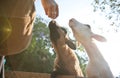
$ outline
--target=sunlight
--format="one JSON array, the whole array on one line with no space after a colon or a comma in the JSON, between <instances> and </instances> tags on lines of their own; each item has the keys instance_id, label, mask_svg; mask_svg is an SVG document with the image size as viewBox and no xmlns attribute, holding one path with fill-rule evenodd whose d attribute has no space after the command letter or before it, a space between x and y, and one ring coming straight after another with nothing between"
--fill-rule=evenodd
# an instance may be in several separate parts
<instances>
[{"instance_id":1,"label":"sunlight","mask_svg":"<svg viewBox=\"0 0 120 78\"><path fill-rule=\"evenodd\" d=\"M96 42L104 57L110 66L112 71L114 75L118 75L120 72L119 67L120 69L120 63L118 61L120 58L120 53L119 55L120 50L119 47L120 41L120 37L117 35L120 35L120 33L106 33L108 34L104 34L104 38L105 36L107 38L107 42L104 43Z\"/></svg>"},{"instance_id":2,"label":"sunlight","mask_svg":"<svg viewBox=\"0 0 120 78\"><path fill-rule=\"evenodd\" d=\"M105 19L101 14L100 16L99 12L97 13L91 12L93 11L88 8L85 8L82 14L82 11L80 15L80 13L75 14L74 17L75 18L81 22L81 23L90 24L92 28L93 32L95 32L95 33L103 35L107 40L108 41L104 43L98 42L96 40L96 42L98 46L98 47L106 60L108 63L114 75L117 76L120 72L120 63L118 61L120 58L120 53L119 55L120 50L118 45L120 44L120 36L119 38L120 33L115 32L112 25L111 27L110 25L110 21ZM64 23L63 26L64 24L65 26L65 22L64 22L60 22L63 23ZM85 10L88 9L90 10Z\"/></svg>"}]
</instances>

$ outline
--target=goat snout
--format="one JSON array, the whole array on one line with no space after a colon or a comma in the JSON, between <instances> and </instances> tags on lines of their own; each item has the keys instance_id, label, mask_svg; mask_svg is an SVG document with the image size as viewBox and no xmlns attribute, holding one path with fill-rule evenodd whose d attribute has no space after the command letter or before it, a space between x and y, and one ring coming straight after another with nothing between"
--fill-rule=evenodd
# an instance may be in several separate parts
<instances>
[{"instance_id":1,"label":"goat snout","mask_svg":"<svg viewBox=\"0 0 120 78\"><path fill-rule=\"evenodd\" d=\"M55 20L51 20L53 21L50 21L49 26L50 31L55 32L56 32L55 29L59 28L58 25L57 25Z\"/></svg>"},{"instance_id":2,"label":"goat snout","mask_svg":"<svg viewBox=\"0 0 120 78\"><path fill-rule=\"evenodd\" d=\"M69 25L70 27L73 26L74 22L75 19L73 18L69 20Z\"/></svg>"},{"instance_id":3,"label":"goat snout","mask_svg":"<svg viewBox=\"0 0 120 78\"><path fill-rule=\"evenodd\" d=\"M70 27L77 26L78 24L82 24L80 23L76 20L77 19L72 18L69 20L69 25Z\"/></svg>"},{"instance_id":4,"label":"goat snout","mask_svg":"<svg viewBox=\"0 0 120 78\"><path fill-rule=\"evenodd\" d=\"M57 25L55 20L51 20L53 21L50 21L49 25L49 29L52 29L50 30L57 28Z\"/></svg>"},{"instance_id":5,"label":"goat snout","mask_svg":"<svg viewBox=\"0 0 120 78\"><path fill-rule=\"evenodd\" d=\"M72 18L68 21L72 22L77 21L73 18Z\"/></svg>"}]
</instances>

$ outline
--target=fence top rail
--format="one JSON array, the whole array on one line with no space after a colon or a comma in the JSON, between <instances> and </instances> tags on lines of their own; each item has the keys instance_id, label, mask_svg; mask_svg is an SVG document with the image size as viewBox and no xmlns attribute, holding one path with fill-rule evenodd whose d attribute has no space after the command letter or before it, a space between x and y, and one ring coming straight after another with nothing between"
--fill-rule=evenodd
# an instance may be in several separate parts
<instances>
[{"instance_id":1,"label":"fence top rail","mask_svg":"<svg viewBox=\"0 0 120 78\"><path fill-rule=\"evenodd\" d=\"M5 74L5 78L50 78L50 74L46 73L42 73L30 72L16 71L6 71ZM55 78L88 78L86 77L78 77L71 75L60 75Z\"/></svg>"}]
</instances>

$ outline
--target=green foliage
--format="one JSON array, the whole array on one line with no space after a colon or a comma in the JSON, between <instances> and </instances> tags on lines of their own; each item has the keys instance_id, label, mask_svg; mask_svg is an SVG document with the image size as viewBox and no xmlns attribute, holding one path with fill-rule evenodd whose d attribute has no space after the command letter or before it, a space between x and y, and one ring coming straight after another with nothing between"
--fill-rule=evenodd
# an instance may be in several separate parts
<instances>
[{"instance_id":1,"label":"green foliage","mask_svg":"<svg viewBox=\"0 0 120 78\"><path fill-rule=\"evenodd\" d=\"M119 7L120 7L120 2L118 0L102 0L102 1L101 0L94 0L94 2L92 4L94 6L94 11L97 11L99 8L102 12L106 12L107 13L108 12L108 14L110 14L111 15L111 13L114 13L114 14L120 14L120 8ZM109 11L109 12L108 11Z\"/></svg>"},{"instance_id":2,"label":"green foliage","mask_svg":"<svg viewBox=\"0 0 120 78\"><path fill-rule=\"evenodd\" d=\"M99 10L105 14L105 18L106 17L113 22L111 22L111 25L114 26L118 27L119 30L120 24L119 19L120 21L120 14L119 16L120 12L120 1L118 0L94 0L92 4L94 8L94 11L98 11Z\"/></svg>"},{"instance_id":3,"label":"green foliage","mask_svg":"<svg viewBox=\"0 0 120 78\"><path fill-rule=\"evenodd\" d=\"M85 77L86 75L86 71L85 71L87 63L88 63L88 57L83 46L82 45L78 47L76 51L78 53L76 53L80 63L80 66Z\"/></svg>"}]
</instances>

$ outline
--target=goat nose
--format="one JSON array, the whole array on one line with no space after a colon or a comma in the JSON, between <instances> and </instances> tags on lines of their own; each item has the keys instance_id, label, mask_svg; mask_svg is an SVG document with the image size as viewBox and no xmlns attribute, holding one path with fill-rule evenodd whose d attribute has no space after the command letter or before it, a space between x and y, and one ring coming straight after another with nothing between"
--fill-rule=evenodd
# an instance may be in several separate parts
<instances>
[{"instance_id":1,"label":"goat nose","mask_svg":"<svg viewBox=\"0 0 120 78\"><path fill-rule=\"evenodd\" d=\"M55 23L56 23L56 21L54 19L50 22Z\"/></svg>"},{"instance_id":2,"label":"goat nose","mask_svg":"<svg viewBox=\"0 0 120 78\"><path fill-rule=\"evenodd\" d=\"M70 19L69 22L72 22L72 19Z\"/></svg>"},{"instance_id":3,"label":"goat nose","mask_svg":"<svg viewBox=\"0 0 120 78\"><path fill-rule=\"evenodd\" d=\"M56 21L55 20L51 20L49 23L49 27L51 27L55 25Z\"/></svg>"}]
</instances>

